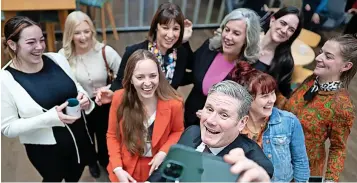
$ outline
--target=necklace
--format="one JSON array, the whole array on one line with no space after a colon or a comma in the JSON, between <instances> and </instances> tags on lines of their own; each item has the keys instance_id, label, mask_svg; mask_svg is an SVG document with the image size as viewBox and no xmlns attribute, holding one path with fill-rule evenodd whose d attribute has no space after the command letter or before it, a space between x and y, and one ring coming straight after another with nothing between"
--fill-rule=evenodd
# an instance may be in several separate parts
<instances>
[{"instance_id":1,"label":"necklace","mask_svg":"<svg viewBox=\"0 0 357 183\"><path fill-rule=\"evenodd\" d=\"M263 129L265 128L266 124L267 121L266 121L262 124L260 124L260 130L259 128L258 132L254 132L257 130L254 131L251 129L250 128L247 122L246 126L248 130L251 134L252 137L251 137L254 141L258 140L258 138ZM254 124L254 123L252 120L251 122Z\"/></svg>"}]
</instances>

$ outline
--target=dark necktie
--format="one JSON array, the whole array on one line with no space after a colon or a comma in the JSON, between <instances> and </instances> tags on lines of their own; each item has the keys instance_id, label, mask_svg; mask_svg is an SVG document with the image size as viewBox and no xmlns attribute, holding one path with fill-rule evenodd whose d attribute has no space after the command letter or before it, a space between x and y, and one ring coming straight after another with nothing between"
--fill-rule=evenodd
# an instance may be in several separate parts
<instances>
[{"instance_id":1,"label":"dark necktie","mask_svg":"<svg viewBox=\"0 0 357 183\"><path fill-rule=\"evenodd\" d=\"M204 152L209 154L213 154L210 149L209 149L207 145L205 145L205 147L203 151Z\"/></svg>"}]
</instances>

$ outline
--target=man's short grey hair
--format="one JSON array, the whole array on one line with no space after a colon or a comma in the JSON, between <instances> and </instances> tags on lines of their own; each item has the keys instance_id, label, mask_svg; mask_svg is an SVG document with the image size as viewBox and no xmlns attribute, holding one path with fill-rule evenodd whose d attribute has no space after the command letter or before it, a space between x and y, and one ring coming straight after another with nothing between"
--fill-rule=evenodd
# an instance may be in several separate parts
<instances>
[{"instance_id":1,"label":"man's short grey hair","mask_svg":"<svg viewBox=\"0 0 357 183\"><path fill-rule=\"evenodd\" d=\"M217 93L221 93L229 96L236 99L240 102L241 106L238 106L238 117L241 118L246 115L248 114L253 98L246 89L246 88L235 82L230 80L225 80L214 85L210 88L208 92L208 97L210 94Z\"/></svg>"},{"instance_id":2,"label":"man's short grey hair","mask_svg":"<svg viewBox=\"0 0 357 183\"><path fill-rule=\"evenodd\" d=\"M261 28L260 23L260 17L253 11L249 9L244 8L240 8L233 11L227 15L225 17L222 21L220 25L220 30L216 31L219 33L210 39L209 48L212 50L221 50L222 48L222 37L220 31L223 31L227 23L232 20L244 20L246 24L246 43L242 50L243 54L239 53L239 56L243 59L244 59L250 63L255 63L258 58L259 58L259 45Z\"/></svg>"}]
</instances>

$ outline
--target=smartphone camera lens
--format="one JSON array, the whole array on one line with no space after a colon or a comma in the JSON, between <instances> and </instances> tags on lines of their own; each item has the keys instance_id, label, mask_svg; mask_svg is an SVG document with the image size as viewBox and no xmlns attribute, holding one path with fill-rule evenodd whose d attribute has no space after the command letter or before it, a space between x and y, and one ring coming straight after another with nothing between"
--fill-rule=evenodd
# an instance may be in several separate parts
<instances>
[{"instance_id":1,"label":"smartphone camera lens","mask_svg":"<svg viewBox=\"0 0 357 183\"><path fill-rule=\"evenodd\" d=\"M172 162L168 162L170 163L167 163L165 168L164 170L164 174L169 177L171 177L175 179L179 178L181 175L183 170L183 166L177 164Z\"/></svg>"}]
</instances>

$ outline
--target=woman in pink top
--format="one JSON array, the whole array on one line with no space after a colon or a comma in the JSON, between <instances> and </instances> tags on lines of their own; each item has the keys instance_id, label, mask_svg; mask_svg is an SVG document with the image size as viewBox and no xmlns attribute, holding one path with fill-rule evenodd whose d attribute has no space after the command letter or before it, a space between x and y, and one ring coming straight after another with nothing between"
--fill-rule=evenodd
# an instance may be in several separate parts
<instances>
[{"instance_id":1,"label":"woman in pink top","mask_svg":"<svg viewBox=\"0 0 357 183\"><path fill-rule=\"evenodd\" d=\"M201 109L202 109L206 100L208 89L213 85L223 80L230 79L230 73L234 68L236 63L242 60L248 61L249 63L253 63L259 58L259 45L260 23L259 18L255 12L248 9L241 8L233 11L224 18L220 26L221 32L210 39L204 42L202 46L194 52L194 61L192 70L193 71L186 76L194 85L194 86L186 101L185 108L185 127L195 124L199 124L199 120L196 116L196 112Z\"/></svg>"}]
</instances>

